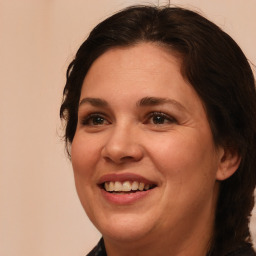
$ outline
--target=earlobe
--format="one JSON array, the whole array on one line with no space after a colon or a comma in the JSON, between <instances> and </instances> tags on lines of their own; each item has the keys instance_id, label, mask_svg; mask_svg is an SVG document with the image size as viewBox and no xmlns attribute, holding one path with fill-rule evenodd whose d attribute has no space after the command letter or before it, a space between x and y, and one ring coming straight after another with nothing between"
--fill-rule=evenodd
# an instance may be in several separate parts
<instances>
[{"instance_id":1,"label":"earlobe","mask_svg":"<svg viewBox=\"0 0 256 256\"><path fill-rule=\"evenodd\" d=\"M237 150L227 149L222 149L220 155L219 166L216 175L216 179L220 181L223 180L225 180L232 176L235 173L239 166L241 161L241 157L238 153Z\"/></svg>"}]
</instances>

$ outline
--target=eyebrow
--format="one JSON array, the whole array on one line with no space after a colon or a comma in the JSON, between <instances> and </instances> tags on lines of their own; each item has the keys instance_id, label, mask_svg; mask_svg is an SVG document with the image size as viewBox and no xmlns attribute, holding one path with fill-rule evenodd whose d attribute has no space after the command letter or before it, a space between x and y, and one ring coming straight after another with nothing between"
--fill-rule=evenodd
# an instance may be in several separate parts
<instances>
[{"instance_id":1,"label":"eyebrow","mask_svg":"<svg viewBox=\"0 0 256 256\"><path fill-rule=\"evenodd\" d=\"M183 110L183 111L187 109L180 103L173 99L168 98L150 97L145 97L143 98L137 102L137 105L140 106L155 106L165 104L170 104L176 106L178 109Z\"/></svg>"},{"instance_id":2,"label":"eyebrow","mask_svg":"<svg viewBox=\"0 0 256 256\"><path fill-rule=\"evenodd\" d=\"M93 106L98 107L106 107L110 104L106 103L108 102L104 100L99 98L84 98L80 101L79 106L80 106L86 103L88 103Z\"/></svg>"},{"instance_id":3,"label":"eyebrow","mask_svg":"<svg viewBox=\"0 0 256 256\"><path fill-rule=\"evenodd\" d=\"M136 103L137 108L138 107L155 106L156 106L164 104L170 104L176 106L178 109L183 110L183 111L187 109L180 103L173 99L168 98L154 97L145 97L141 99ZM109 106L108 102L102 99L98 98L94 98L86 97L81 100L79 104L79 108L82 105L87 103L93 106L98 107L107 107Z\"/></svg>"}]
</instances>

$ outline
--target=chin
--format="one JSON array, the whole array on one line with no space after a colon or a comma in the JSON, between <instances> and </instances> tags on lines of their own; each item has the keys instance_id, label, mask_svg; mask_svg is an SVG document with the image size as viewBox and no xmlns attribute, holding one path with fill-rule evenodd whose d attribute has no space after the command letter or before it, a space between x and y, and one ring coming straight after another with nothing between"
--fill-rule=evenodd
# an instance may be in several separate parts
<instances>
[{"instance_id":1,"label":"chin","mask_svg":"<svg viewBox=\"0 0 256 256\"><path fill-rule=\"evenodd\" d=\"M125 216L122 216L126 214L121 214L113 216L110 217L108 222L106 223L101 223L98 225L96 225L103 236L116 241L123 242L121 241L128 242L135 242L139 240L143 239L147 236L154 227L152 220L148 221L144 218L134 216L134 214L130 214Z\"/></svg>"}]
</instances>

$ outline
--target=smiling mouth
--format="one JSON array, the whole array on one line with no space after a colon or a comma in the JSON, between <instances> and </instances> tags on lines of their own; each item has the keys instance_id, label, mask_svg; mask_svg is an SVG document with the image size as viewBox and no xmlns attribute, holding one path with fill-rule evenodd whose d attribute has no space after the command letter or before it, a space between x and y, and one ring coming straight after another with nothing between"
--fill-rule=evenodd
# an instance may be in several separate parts
<instances>
[{"instance_id":1,"label":"smiling mouth","mask_svg":"<svg viewBox=\"0 0 256 256\"><path fill-rule=\"evenodd\" d=\"M134 181L126 181L122 182L118 181L108 181L101 184L101 186L106 192L118 194L123 194L140 192L149 190L154 188L157 186L154 184L146 184L142 182Z\"/></svg>"}]
</instances>

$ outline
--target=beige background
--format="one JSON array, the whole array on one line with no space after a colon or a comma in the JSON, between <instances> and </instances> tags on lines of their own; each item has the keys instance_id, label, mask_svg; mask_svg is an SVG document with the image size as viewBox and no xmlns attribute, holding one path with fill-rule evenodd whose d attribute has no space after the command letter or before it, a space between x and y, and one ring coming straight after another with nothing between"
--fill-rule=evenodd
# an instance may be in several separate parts
<instances>
[{"instance_id":1,"label":"beige background","mask_svg":"<svg viewBox=\"0 0 256 256\"><path fill-rule=\"evenodd\" d=\"M59 136L61 132L58 114L65 77L65 70L80 43L84 40L90 29L100 21L115 11L132 3L156 3L159 1L85 0L0 0L0 256L56 256L85 255L98 239L99 234L90 223L84 213L76 195L73 179L71 166L64 153L64 145ZM250 60L256 64L256 53L255 49L256 41L256 0L251 0L186 0L170 2L203 11L207 17L214 21L230 34L240 45ZM254 213L252 224L252 231L255 239L256 235L256 218Z\"/></svg>"}]
</instances>

